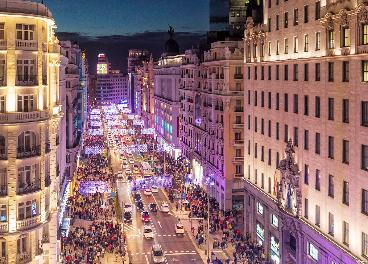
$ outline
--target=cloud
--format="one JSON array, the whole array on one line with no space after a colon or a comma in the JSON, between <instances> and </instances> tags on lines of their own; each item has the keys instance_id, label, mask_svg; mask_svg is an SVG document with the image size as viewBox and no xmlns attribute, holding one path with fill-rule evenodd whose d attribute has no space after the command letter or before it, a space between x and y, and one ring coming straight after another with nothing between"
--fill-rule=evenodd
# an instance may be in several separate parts
<instances>
[{"instance_id":1,"label":"cloud","mask_svg":"<svg viewBox=\"0 0 368 264\"><path fill-rule=\"evenodd\" d=\"M87 52L86 54L90 67L90 73L94 73L96 69L97 57L99 53L105 53L111 63L112 69L119 69L125 73L127 69L127 58L129 49L146 49L150 50L155 60L162 54L164 42L169 38L167 31L146 31L144 32L126 35L89 36L83 33L73 32L55 32L59 40L70 40L72 43L77 42L82 49L86 48ZM195 32L179 31L175 33L174 39L178 42L180 49L180 53L184 53L188 49L199 44L200 38L204 36L206 32Z\"/></svg>"}]
</instances>

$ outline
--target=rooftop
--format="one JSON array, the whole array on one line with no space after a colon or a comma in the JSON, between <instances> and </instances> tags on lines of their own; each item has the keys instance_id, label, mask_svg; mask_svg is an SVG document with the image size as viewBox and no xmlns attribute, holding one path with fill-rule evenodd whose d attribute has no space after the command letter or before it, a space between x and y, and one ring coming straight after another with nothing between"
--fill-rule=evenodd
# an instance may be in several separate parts
<instances>
[{"instance_id":1,"label":"rooftop","mask_svg":"<svg viewBox=\"0 0 368 264\"><path fill-rule=\"evenodd\" d=\"M0 13L8 13L34 15L45 17L52 18L52 14L46 6L41 3L31 2L32 1L18 0L7 0L5 1L0 1Z\"/></svg>"}]
</instances>

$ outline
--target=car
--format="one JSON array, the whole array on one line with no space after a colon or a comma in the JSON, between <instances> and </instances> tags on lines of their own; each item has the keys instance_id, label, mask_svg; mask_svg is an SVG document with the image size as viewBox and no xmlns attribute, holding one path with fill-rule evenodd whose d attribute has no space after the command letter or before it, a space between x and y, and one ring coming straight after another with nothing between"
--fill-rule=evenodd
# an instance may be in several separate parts
<instances>
[{"instance_id":1,"label":"car","mask_svg":"<svg viewBox=\"0 0 368 264\"><path fill-rule=\"evenodd\" d=\"M137 174L140 173L139 169L138 168L134 168L133 173Z\"/></svg>"},{"instance_id":2,"label":"car","mask_svg":"<svg viewBox=\"0 0 368 264\"><path fill-rule=\"evenodd\" d=\"M128 168L127 168L125 172L127 174L132 174L131 170Z\"/></svg>"},{"instance_id":3,"label":"car","mask_svg":"<svg viewBox=\"0 0 368 264\"><path fill-rule=\"evenodd\" d=\"M133 154L132 153L128 153L127 155L129 158L133 158Z\"/></svg>"},{"instance_id":4,"label":"car","mask_svg":"<svg viewBox=\"0 0 368 264\"><path fill-rule=\"evenodd\" d=\"M153 245L151 250L151 254L153 263L164 263L166 258L161 246L161 245L156 244L158 245Z\"/></svg>"},{"instance_id":5,"label":"car","mask_svg":"<svg viewBox=\"0 0 368 264\"><path fill-rule=\"evenodd\" d=\"M125 203L124 206L124 212L132 212L132 204L128 203Z\"/></svg>"},{"instance_id":6,"label":"car","mask_svg":"<svg viewBox=\"0 0 368 264\"><path fill-rule=\"evenodd\" d=\"M152 186L152 190L151 188L152 193L158 193L158 189L157 186Z\"/></svg>"},{"instance_id":7,"label":"car","mask_svg":"<svg viewBox=\"0 0 368 264\"><path fill-rule=\"evenodd\" d=\"M134 170L136 167L138 170L138 166L139 165L135 164L133 166Z\"/></svg>"},{"instance_id":8,"label":"car","mask_svg":"<svg viewBox=\"0 0 368 264\"><path fill-rule=\"evenodd\" d=\"M143 210L144 209L144 205L142 201L137 201L136 206L137 210Z\"/></svg>"},{"instance_id":9,"label":"car","mask_svg":"<svg viewBox=\"0 0 368 264\"><path fill-rule=\"evenodd\" d=\"M132 220L132 216L131 212L124 212L124 222L131 222Z\"/></svg>"},{"instance_id":10,"label":"car","mask_svg":"<svg viewBox=\"0 0 368 264\"><path fill-rule=\"evenodd\" d=\"M175 224L175 230L176 234L184 234L184 226L181 224Z\"/></svg>"},{"instance_id":11,"label":"car","mask_svg":"<svg viewBox=\"0 0 368 264\"><path fill-rule=\"evenodd\" d=\"M143 231L144 236L146 239L153 238L153 234L151 226L144 226L144 233Z\"/></svg>"},{"instance_id":12,"label":"car","mask_svg":"<svg viewBox=\"0 0 368 264\"><path fill-rule=\"evenodd\" d=\"M146 222L150 221L150 217L148 212L146 211L142 211L141 214L141 218L143 222Z\"/></svg>"},{"instance_id":13,"label":"car","mask_svg":"<svg viewBox=\"0 0 368 264\"><path fill-rule=\"evenodd\" d=\"M145 195L148 196L152 195L152 193L151 189L145 189L144 192Z\"/></svg>"},{"instance_id":14,"label":"car","mask_svg":"<svg viewBox=\"0 0 368 264\"><path fill-rule=\"evenodd\" d=\"M170 205L163 203L165 204L162 204L161 208L161 212L169 213L168 212L170 211L169 206Z\"/></svg>"},{"instance_id":15,"label":"car","mask_svg":"<svg viewBox=\"0 0 368 264\"><path fill-rule=\"evenodd\" d=\"M155 203L150 203L149 206L149 210L152 212L157 212L157 204Z\"/></svg>"},{"instance_id":16,"label":"car","mask_svg":"<svg viewBox=\"0 0 368 264\"><path fill-rule=\"evenodd\" d=\"M118 171L117 180L118 181L124 181L123 171L122 173L122 171Z\"/></svg>"},{"instance_id":17,"label":"car","mask_svg":"<svg viewBox=\"0 0 368 264\"><path fill-rule=\"evenodd\" d=\"M128 168L128 164L125 162L123 162L122 167L123 169L127 169Z\"/></svg>"},{"instance_id":18,"label":"car","mask_svg":"<svg viewBox=\"0 0 368 264\"><path fill-rule=\"evenodd\" d=\"M127 159L126 158L122 158L122 160L120 160L124 163L127 163Z\"/></svg>"},{"instance_id":19,"label":"car","mask_svg":"<svg viewBox=\"0 0 368 264\"><path fill-rule=\"evenodd\" d=\"M130 159L129 162L130 164L134 164L135 160L134 162L134 159Z\"/></svg>"},{"instance_id":20,"label":"car","mask_svg":"<svg viewBox=\"0 0 368 264\"><path fill-rule=\"evenodd\" d=\"M133 179L133 178L130 174L127 178L128 181L132 181Z\"/></svg>"},{"instance_id":21,"label":"car","mask_svg":"<svg viewBox=\"0 0 368 264\"><path fill-rule=\"evenodd\" d=\"M141 179L142 179L142 175L140 174L138 174L134 177L136 177L136 180Z\"/></svg>"},{"instance_id":22,"label":"car","mask_svg":"<svg viewBox=\"0 0 368 264\"><path fill-rule=\"evenodd\" d=\"M133 197L134 197L134 201L137 202L142 200L141 197L142 196L138 193L135 193Z\"/></svg>"}]
</instances>

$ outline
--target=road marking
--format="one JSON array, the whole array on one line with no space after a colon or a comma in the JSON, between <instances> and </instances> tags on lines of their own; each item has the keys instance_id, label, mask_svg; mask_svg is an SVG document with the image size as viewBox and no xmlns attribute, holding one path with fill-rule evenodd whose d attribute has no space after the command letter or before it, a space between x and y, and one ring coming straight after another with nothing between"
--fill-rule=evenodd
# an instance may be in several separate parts
<instances>
[{"instance_id":1,"label":"road marking","mask_svg":"<svg viewBox=\"0 0 368 264\"><path fill-rule=\"evenodd\" d=\"M157 221L158 225L159 223L160 228L162 228L160 221Z\"/></svg>"},{"instance_id":2,"label":"road marking","mask_svg":"<svg viewBox=\"0 0 368 264\"><path fill-rule=\"evenodd\" d=\"M181 253L169 253L165 255L169 255L172 256L179 255L189 255L198 254L196 253L188 253L185 252Z\"/></svg>"},{"instance_id":3,"label":"road marking","mask_svg":"<svg viewBox=\"0 0 368 264\"><path fill-rule=\"evenodd\" d=\"M148 264L149 264L148 256L146 255L145 254L146 262Z\"/></svg>"},{"instance_id":4,"label":"road marking","mask_svg":"<svg viewBox=\"0 0 368 264\"><path fill-rule=\"evenodd\" d=\"M168 235L166 236L170 236L172 235Z\"/></svg>"}]
</instances>

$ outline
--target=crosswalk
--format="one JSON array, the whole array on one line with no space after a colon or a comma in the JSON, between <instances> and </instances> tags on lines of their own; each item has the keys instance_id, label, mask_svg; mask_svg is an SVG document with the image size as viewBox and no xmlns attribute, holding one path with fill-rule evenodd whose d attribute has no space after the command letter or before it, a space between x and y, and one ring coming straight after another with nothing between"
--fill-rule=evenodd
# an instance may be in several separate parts
<instances>
[{"instance_id":1,"label":"crosswalk","mask_svg":"<svg viewBox=\"0 0 368 264\"><path fill-rule=\"evenodd\" d=\"M179 255L188 255L197 254L196 251L192 250L194 251L164 251L165 254L170 256L171 254L172 256ZM140 252L136 253L132 253L132 255L149 255L152 253L150 252Z\"/></svg>"}]
</instances>

